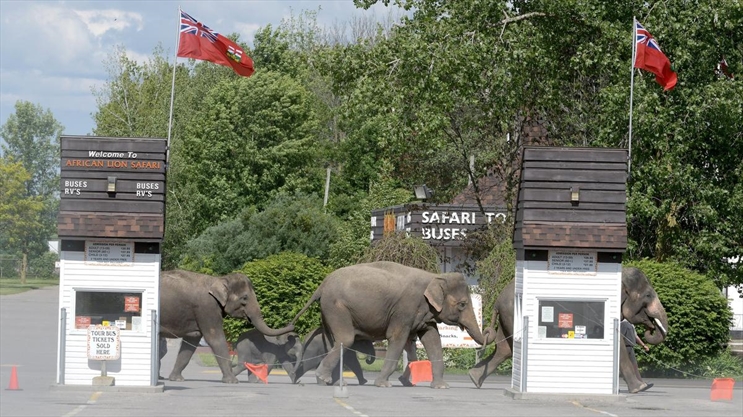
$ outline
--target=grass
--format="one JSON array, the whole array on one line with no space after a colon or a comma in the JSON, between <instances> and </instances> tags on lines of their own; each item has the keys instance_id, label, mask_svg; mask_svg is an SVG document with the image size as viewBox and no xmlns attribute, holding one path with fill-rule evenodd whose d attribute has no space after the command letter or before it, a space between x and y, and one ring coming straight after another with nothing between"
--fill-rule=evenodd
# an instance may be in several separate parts
<instances>
[{"instance_id":1,"label":"grass","mask_svg":"<svg viewBox=\"0 0 743 417\"><path fill-rule=\"evenodd\" d=\"M20 278L4 278L0 280L0 295L5 295L21 293L27 291L48 286L60 285L58 279L41 279L27 278L26 283L21 285Z\"/></svg>"}]
</instances>

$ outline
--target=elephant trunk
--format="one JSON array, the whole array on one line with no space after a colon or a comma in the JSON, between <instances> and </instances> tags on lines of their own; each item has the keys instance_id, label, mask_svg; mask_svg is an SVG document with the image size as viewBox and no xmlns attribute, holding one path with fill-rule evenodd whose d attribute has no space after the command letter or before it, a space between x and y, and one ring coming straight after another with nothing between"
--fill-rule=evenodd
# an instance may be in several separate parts
<instances>
[{"instance_id":1,"label":"elephant trunk","mask_svg":"<svg viewBox=\"0 0 743 417\"><path fill-rule=\"evenodd\" d=\"M246 315L248 319L259 332L267 336L278 336L294 331L294 325L290 324L282 328L278 329L273 329L268 326L265 322L258 306L255 311L250 312Z\"/></svg>"},{"instance_id":2,"label":"elephant trunk","mask_svg":"<svg viewBox=\"0 0 743 417\"><path fill-rule=\"evenodd\" d=\"M659 299L657 299L647 307L648 314L654 323L652 327L648 326L648 330L645 331L644 336L646 343L654 345L660 344L665 340L669 328L667 315Z\"/></svg>"},{"instance_id":3,"label":"elephant trunk","mask_svg":"<svg viewBox=\"0 0 743 417\"><path fill-rule=\"evenodd\" d=\"M487 343L486 339L481 331L478 323L475 316L474 311L470 305L470 308L464 311L460 319L460 324L467 332L471 336L475 342L481 345L485 345Z\"/></svg>"}]
</instances>

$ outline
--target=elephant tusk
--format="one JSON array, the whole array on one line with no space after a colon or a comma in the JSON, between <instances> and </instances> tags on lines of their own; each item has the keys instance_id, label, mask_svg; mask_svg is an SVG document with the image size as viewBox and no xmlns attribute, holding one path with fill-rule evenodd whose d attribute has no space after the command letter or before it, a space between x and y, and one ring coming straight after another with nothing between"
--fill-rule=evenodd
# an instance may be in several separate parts
<instances>
[{"instance_id":1,"label":"elephant tusk","mask_svg":"<svg viewBox=\"0 0 743 417\"><path fill-rule=\"evenodd\" d=\"M668 334L667 333L661 322L658 318L654 318L654 320L656 324L664 335Z\"/></svg>"}]
</instances>

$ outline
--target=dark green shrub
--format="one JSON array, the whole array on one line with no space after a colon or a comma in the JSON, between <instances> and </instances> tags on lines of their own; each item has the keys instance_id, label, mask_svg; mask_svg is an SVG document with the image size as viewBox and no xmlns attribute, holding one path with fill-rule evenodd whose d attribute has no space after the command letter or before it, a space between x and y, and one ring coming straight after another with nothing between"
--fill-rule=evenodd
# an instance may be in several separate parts
<instances>
[{"instance_id":1,"label":"dark green shrub","mask_svg":"<svg viewBox=\"0 0 743 417\"><path fill-rule=\"evenodd\" d=\"M55 263L60 260L58 254L53 252L46 252L42 255L31 259L28 266L28 277L38 279L51 279L58 278L59 274L55 270Z\"/></svg>"},{"instance_id":2,"label":"dark green shrub","mask_svg":"<svg viewBox=\"0 0 743 417\"><path fill-rule=\"evenodd\" d=\"M251 279L266 323L273 328L279 328L288 324L309 299L315 290L330 271L316 259L301 254L288 252L283 253L247 263L241 270ZM311 309L304 313L295 325L295 330L299 335L304 335L311 329L320 325L319 307L316 303ZM236 341L240 334L252 327L245 320L231 319L226 319L224 326L228 341Z\"/></svg>"},{"instance_id":3,"label":"dark green shrub","mask_svg":"<svg viewBox=\"0 0 743 417\"><path fill-rule=\"evenodd\" d=\"M638 362L643 372L647 371L648 375L687 376L693 377L702 375L686 375L699 368L699 364L716 357L725 351L729 338L732 315L726 299L712 281L700 274L686 269L675 264L645 260L627 263L638 268L646 274L656 291L667 313L669 322L669 333L664 343L650 348L649 354L638 354ZM638 325L637 330L640 335L644 332L643 326Z\"/></svg>"},{"instance_id":4,"label":"dark green shrub","mask_svg":"<svg viewBox=\"0 0 743 417\"><path fill-rule=\"evenodd\" d=\"M331 243L337 239L337 231L338 221L331 215L325 213L322 207L322 202L318 197L301 194L288 195L280 194L271 201L264 211L259 212L253 207L246 208L237 218L222 222L205 230L201 235L187 243L181 267L191 270L197 270L216 275L224 275L241 268L247 262L287 251L302 253L310 257L326 260L329 256Z\"/></svg>"}]
</instances>

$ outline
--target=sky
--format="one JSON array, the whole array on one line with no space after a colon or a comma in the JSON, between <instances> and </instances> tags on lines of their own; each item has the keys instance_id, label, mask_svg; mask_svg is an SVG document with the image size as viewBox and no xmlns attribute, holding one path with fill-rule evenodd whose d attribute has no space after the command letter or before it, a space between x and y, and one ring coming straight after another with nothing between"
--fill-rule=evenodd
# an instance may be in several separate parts
<instances>
[{"instance_id":1,"label":"sky","mask_svg":"<svg viewBox=\"0 0 743 417\"><path fill-rule=\"evenodd\" d=\"M129 57L144 63L160 43L167 55L174 59L178 30L178 7L212 29L223 34L238 33L241 40L251 44L256 30L269 24L276 28L285 17L298 14L303 10L316 10L319 25L348 22L351 18L371 15L381 20L390 13L381 3L368 10L356 9L352 0L316 0L182 1L133 0L125 1L50 1L0 0L0 125L4 124L18 100L28 101L51 111L56 119L65 127L64 134L83 135L91 133L94 126L92 115L97 109L92 89L104 85L108 77L104 63L109 54L117 46L124 46ZM185 62L186 58L178 58L178 62Z\"/></svg>"}]
</instances>

